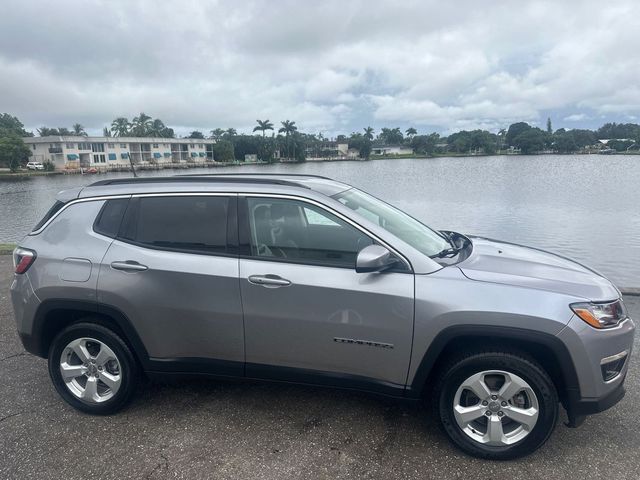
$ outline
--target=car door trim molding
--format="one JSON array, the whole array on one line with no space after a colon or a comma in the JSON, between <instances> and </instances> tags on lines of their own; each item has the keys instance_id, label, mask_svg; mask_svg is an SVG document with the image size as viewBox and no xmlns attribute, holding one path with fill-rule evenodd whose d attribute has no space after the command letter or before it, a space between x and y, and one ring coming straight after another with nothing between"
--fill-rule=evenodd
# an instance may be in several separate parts
<instances>
[{"instance_id":1,"label":"car door trim molding","mask_svg":"<svg viewBox=\"0 0 640 480\"><path fill-rule=\"evenodd\" d=\"M242 197L271 198L278 198L296 200L316 206L331 213L373 239L388 249L393 253L398 256L408 269L409 273L413 273L413 268L411 263L407 257L401 253L387 242L381 239L381 238L342 213L323 203L309 198L297 195L289 194L249 193L243 193L239 192L238 195ZM262 258L254 256L249 257L257 260L263 260ZM289 263L300 263L305 264L305 262L286 262ZM328 266L335 267L335 265L326 265Z\"/></svg>"}]
</instances>

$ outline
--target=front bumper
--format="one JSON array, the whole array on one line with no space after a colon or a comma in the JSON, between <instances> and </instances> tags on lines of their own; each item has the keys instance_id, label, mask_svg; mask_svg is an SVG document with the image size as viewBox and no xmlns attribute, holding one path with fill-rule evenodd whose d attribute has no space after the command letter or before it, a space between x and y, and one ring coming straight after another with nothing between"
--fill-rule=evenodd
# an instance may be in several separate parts
<instances>
[{"instance_id":1,"label":"front bumper","mask_svg":"<svg viewBox=\"0 0 640 480\"><path fill-rule=\"evenodd\" d=\"M631 319L627 319L617 327L609 330L595 330L575 315L567 326L558 335L568 348L575 368L579 385L567 391L563 404L567 411L569 419L568 425L572 427L578 426L583 422L586 415L598 413L608 409L617 404L625 395L624 383L631 359L635 326ZM626 360L618 375L607 382L603 377L601 361L626 351Z\"/></svg>"}]
</instances>

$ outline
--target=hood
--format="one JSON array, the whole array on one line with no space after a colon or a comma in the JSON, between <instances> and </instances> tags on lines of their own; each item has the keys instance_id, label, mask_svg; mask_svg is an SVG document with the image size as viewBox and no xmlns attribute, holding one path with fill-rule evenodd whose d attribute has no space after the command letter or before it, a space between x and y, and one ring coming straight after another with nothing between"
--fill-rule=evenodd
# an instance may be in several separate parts
<instances>
[{"instance_id":1,"label":"hood","mask_svg":"<svg viewBox=\"0 0 640 480\"><path fill-rule=\"evenodd\" d=\"M551 291L584 298L593 301L603 301L617 299L620 295L618 289L607 279L595 271L576 262L552 253L530 247L478 237L469 237L473 243L473 249L469 257L457 264L465 276L472 280L506 284Z\"/></svg>"}]
</instances>

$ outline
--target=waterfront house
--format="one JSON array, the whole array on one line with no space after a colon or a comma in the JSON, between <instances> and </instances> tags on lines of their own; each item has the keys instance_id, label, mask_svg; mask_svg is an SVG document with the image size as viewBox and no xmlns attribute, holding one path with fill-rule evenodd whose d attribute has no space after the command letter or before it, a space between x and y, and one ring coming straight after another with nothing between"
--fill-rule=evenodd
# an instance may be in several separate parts
<instances>
[{"instance_id":1,"label":"waterfront house","mask_svg":"<svg viewBox=\"0 0 640 480\"><path fill-rule=\"evenodd\" d=\"M414 152L413 148L403 145L387 145L383 146L373 146L371 153L373 155L412 155Z\"/></svg>"},{"instance_id":2,"label":"waterfront house","mask_svg":"<svg viewBox=\"0 0 640 480\"><path fill-rule=\"evenodd\" d=\"M161 166L199 164L214 161L213 146L216 140L206 139L135 137L99 137L77 136L46 136L44 137L26 137L22 139L32 152L31 161L43 162L51 162L57 170L73 170L81 168L94 168L100 170L122 169L130 166L130 161L136 166Z\"/></svg>"}]
</instances>

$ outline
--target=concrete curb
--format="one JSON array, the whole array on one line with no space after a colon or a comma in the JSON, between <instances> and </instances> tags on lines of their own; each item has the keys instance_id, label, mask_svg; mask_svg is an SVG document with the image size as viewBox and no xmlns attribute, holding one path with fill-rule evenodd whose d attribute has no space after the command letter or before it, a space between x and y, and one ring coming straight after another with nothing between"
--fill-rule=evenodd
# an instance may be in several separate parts
<instances>
[{"instance_id":1,"label":"concrete curb","mask_svg":"<svg viewBox=\"0 0 640 480\"><path fill-rule=\"evenodd\" d=\"M640 288L619 288L619 289L623 295L632 296L640 296Z\"/></svg>"}]
</instances>

